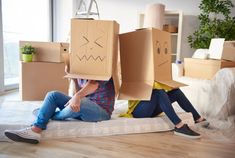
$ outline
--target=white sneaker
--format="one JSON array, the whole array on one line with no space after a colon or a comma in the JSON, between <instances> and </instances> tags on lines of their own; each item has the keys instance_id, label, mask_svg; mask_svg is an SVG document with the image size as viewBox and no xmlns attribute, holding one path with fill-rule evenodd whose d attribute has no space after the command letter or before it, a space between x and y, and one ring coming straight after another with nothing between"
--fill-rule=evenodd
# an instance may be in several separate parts
<instances>
[{"instance_id":1,"label":"white sneaker","mask_svg":"<svg viewBox=\"0 0 235 158\"><path fill-rule=\"evenodd\" d=\"M34 144L36 144L40 142L41 134L37 133L32 131L31 127L28 127L23 129L17 130L5 130L4 132L5 136L12 140L16 142L24 142Z\"/></svg>"},{"instance_id":2,"label":"white sneaker","mask_svg":"<svg viewBox=\"0 0 235 158\"><path fill-rule=\"evenodd\" d=\"M37 108L33 110L32 113L35 117L37 117L40 110L40 108Z\"/></svg>"}]
</instances>

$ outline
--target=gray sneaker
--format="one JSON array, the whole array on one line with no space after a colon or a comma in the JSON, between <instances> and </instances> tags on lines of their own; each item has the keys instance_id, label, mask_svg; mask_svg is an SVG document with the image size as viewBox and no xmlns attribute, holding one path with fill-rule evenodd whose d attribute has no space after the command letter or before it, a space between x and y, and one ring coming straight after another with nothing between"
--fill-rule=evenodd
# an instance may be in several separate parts
<instances>
[{"instance_id":1,"label":"gray sneaker","mask_svg":"<svg viewBox=\"0 0 235 158\"><path fill-rule=\"evenodd\" d=\"M193 139L197 139L202 137L201 136L200 134L195 132L189 128L187 124L185 124L180 128L176 128L175 126L174 133L176 135L181 136Z\"/></svg>"},{"instance_id":2,"label":"gray sneaker","mask_svg":"<svg viewBox=\"0 0 235 158\"><path fill-rule=\"evenodd\" d=\"M23 142L28 143L35 144L39 143L41 138L41 134L37 133L32 131L31 127L28 127L23 129L17 130L5 130L4 132L5 136L12 140L16 142Z\"/></svg>"}]
</instances>

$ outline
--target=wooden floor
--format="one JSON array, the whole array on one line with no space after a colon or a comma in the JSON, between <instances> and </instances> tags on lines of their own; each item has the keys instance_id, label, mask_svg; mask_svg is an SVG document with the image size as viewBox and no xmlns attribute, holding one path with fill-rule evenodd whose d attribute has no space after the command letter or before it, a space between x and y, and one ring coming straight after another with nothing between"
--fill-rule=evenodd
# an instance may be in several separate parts
<instances>
[{"instance_id":1,"label":"wooden floor","mask_svg":"<svg viewBox=\"0 0 235 158\"><path fill-rule=\"evenodd\" d=\"M9 143L5 142L0 144L0 157L8 158L13 157L20 157L25 158L30 157L34 157L67 158L73 157L80 158L78 157L89 158L121 158L156 158L154 157L165 158L169 157L180 158L234 158L235 152L235 143L225 143L217 142L210 140L206 138L202 138L198 140L193 140L176 136L171 132L166 132L162 133L155 133L145 134L127 135L115 136L101 137L79 138L72 140L62 140L58 141L52 140L43 141L39 144L35 145L20 143Z\"/></svg>"},{"instance_id":2,"label":"wooden floor","mask_svg":"<svg viewBox=\"0 0 235 158\"><path fill-rule=\"evenodd\" d=\"M18 143L0 142L0 158L26 158L30 157L37 158L42 158L46 157L51 158L74 158L72 157L81 158L79 157L86 158L157 158L155 157L164 158L172 157L177 158L235 158L235 141L217 141L217 139L213 139L205 135L201 139L197 140L193 140L173 135L173 132L165 132L163 133L135 134L136 135L121 135L117 136L99 137L79 138L71 140L52 140L42 141L39 145L34 145L22 143ZM15 100L18 96L18 92L11 94L6 95L9 97L0 96L0 101L7 100Z\"/></svg>"}]
</instances>

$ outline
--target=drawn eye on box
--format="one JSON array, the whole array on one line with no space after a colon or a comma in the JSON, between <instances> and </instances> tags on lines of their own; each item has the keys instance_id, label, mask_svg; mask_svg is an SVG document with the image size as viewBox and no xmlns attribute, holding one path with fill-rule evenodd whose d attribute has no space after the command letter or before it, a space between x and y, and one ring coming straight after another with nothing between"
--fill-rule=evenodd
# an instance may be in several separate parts
<instances>
[{"instance_id":1,"label":"drawn eye on box","mask_svg":"<svg viewBox=\"0 0 235 158\"><path fill-rule=\"evenodd\" d=\"M83 43L79 46L82 47L86 47L85 49L85 53L81 54L77 53L76 56L79 61L89 61L91 60L96 61L103 62L105 58L105 54L104 56L93 54L91 52L94 48L94 47L98 47L102 49L103 48L103 44L101 40L102 38L102 36L99 37L94 40L92 44L88 38L89 37L83 36L82 35ZM91 46L88 45L91 43ZM90 52L91 54L89 54ZM89 50L90 48L90 51Z\"/></svg>"},{"instance_id":2,"label":"drawn eye on box","mask_svg":"<svg viewBox=\"0 0 235 158\"><path fill-rule=\"evenodd\" d=\"M87 37L83 36L82 35L82 39L84 39L84 42L80 47L86 46L89 42L90 44L90 42ZM103 48L102 44L103 45L104 44L100 43L99 44L99 40L103 37L101 36L96 39L94 41L95 44L100 47Z\"/></svg>"},{"instance_id":3,"label":"drawn eye on box","mask_svg":"<svg viewBox=\"0 0 235 158\"><path fill-rule=\"evenodd\" d=\"M106 53L107 53L105 45L107 45L107 33L100 28L88 27L88 30L79 37L80 39L78 45L79 43L79 50L76 54L76 59L77 57L78 62L85 62L89 61L102 62L106 59Z\"/></svg>"},{"instance_id":4,"label":"drawn eye on box","mask_svg":"<svg viewBox=\"0 0 235 158\"><path fill-rule=\"evenodd\" d=\"M164 50L164 52L167 56L168 52L168 43L166 42L164 42L164 48L163 46Z\"/></svg>"},{"instance_id":5,"label":"drawn eye on box","mask_svg":"<svg viewBox=\"0 0 235 158\"><path fill-rule=\"evenodd\" d=\"M166 64L170 62L169 61L168 58L165 58L165 55L169 55L168 50L168 43L166 42L164 42L163 47L161 47L161 43L158 41L156 41L156 46L157 52L156 50L157 54L156 53L158 60L159 61L154 61L159 63L157 63L158 67L161 67Z\"/></svg>"},{"instance_id":6,"label":"drawn eye on box","mask_svg":"<svg viewBox=\"0 0 235 158\"><path fill-rule=\"evenodd\" d=\"M161 46L159 41L156 41L156 45L157 53L160 54L161 52Z\"/></svg>"}]
</instances>

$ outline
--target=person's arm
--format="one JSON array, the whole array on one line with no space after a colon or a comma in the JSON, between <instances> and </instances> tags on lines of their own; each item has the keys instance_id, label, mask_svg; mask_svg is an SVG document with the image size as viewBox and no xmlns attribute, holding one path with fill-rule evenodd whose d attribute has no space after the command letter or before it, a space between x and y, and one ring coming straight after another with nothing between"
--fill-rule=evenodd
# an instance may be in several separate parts
<instances>
[{"instance_id":1,"label":"person's arm","mask_svg":"<svg viewBox=\"0 0 235 158\"><path fill-rule=\"evenodd\" d=\"M76 79L72 78L71 80L74 84L75 91L74 94L75 94L82 88L80 87L79 87L78 83L78 79Z\"/></svg>"},{"instance_id":2,"label":"person's arm","mask_svg":"<svg viewBox=\"0 0 235 158\"><path fill-rule=\"evenodd\" d=\"M78 91L70 100L68 104L74 112L79 112L80 110L80 102L82 98L86 96L95 92L99 85L99 83L93 80L88 80L88 81L83 88Z\"/></svg>"},{"instance_id":3,"label":"person's arm","mask_svg":"<svg viewBox=\"0 0 235 158\"><path fill-rule=\"evenodd\" d=\"M76 93L81 89L78 84L78 80L74 78L69 79L70 82L73 82L75 87L73 88L75 88L75 92L72 93L75 94ZM70 68L69 70L69 65L68 61L66 62L65 63L65 73L68 74L69 74Z\"/></svg>"}]
</instances>

